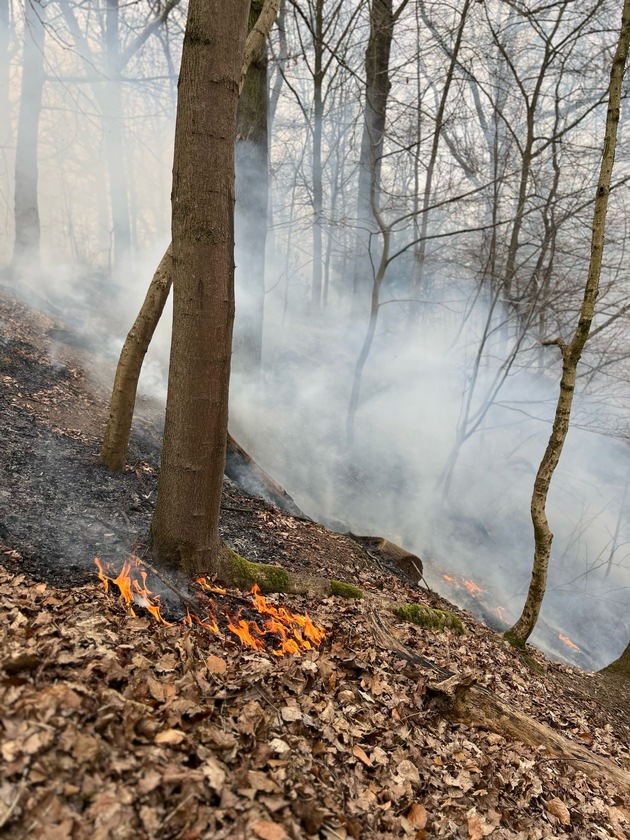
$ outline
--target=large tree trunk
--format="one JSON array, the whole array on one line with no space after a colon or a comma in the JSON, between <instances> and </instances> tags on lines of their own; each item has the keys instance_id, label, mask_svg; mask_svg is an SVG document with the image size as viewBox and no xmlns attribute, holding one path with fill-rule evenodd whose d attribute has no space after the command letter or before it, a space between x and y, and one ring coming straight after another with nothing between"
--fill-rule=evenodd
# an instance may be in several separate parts
<instances>
[{"instance_id":1,"label":"large tree trunk","mask_svg":"<svg viewBox=\"0 0 630 840\"><path fill-rule=\"evenodd\" d=\"M153 278L140 311L124 343L118 363L110 406L110 413L100 454L100 461L113 470L122 471L125 466L138 382L144 358L160 318L172 284L172 252L170 244ZM241 70L241 87L250 73L257 74L257 69L252 67L252 61L263 45L277 12L279 0L265 0L263 8L247 38L243 63ZM258 316L260 325L260 337L262 337L262 295L264 291L261 277L261 308ZM74 34L77 39L76 23L71 15L67 20L75 27ZM173 7L176 3L172 0L165 10ZM264 244L262 257L264 261Z\"/></svg>"},{"instance_id":2,"label":"large tree trunk","mask_svg":"<svg viewBox=\"0 0 630 840\"><path fill-rule=\"evenodd\" d=\"M237 288L237 317L233 344L234 370L252 375L260 371L262 359L265 265L269 182L268 175L268 131L267 120L268 106L267 73L268 65L266 40L262 39L253 56L244 80L238 107L238 120L236 152L236 206L235 229L237 256L236 278ZM263 0L253 0L250 11L249 27L252 32L263 10Z\"/></svg>"},{"instance_id":3,"label":"large tree trunk","mask_svg":"<svg viewBox=\"0 0 630 840\"><path fill-rule=\"evenodd\" d=\"M227 431L228 395L234 303L234 152L238 96L250 0L234 0L229 5L217 0L191 0L184 40L176 122L172 202L173 326L163 451L156 509L152 524L152 545L160 561L193 575L220 571L223 553L218 528Z\"/></svg>"},{"instance_id":4,"label":"large tree trunk","mask_svg":"<svg viewBox=\"0 0 630 840\"><path fill-rule=\"evenodd\" d=\"M15 241L12 265L17 268L26 261L38 262L40 254L40 222L38 204L38 133L45 77L44 66L44 52L45 34L43 21L44 7L33 0L26 0L25 9L24 49L22 75L22 83L16 145L15 178Z\"/></svg>"},{"instance_id":5,"label":"large tree trunk","mask_svg":"<svg viewBox=\"0 0 630 840\"><path fill-rule=\"evenodd\" d=\"M600 173L595 198L589 271L578 325L571 341L567 346L560 338L550 343L560 346L563 363L560 389L551 436L536 476L531 503L531 512L535 542L533 569L526 602L521 615L515 624L505 635L513 643L523 645L531 634L537 622L545 592L550 554L553 537L546 515L546 506L548 491L568 433L578 365L584 347L589 335L599 289L608 201L615 155L622 86L630 40L630 0L624 0L623 12L619 39L611 70L606 126Z\"/></svg>"}]
</instances>

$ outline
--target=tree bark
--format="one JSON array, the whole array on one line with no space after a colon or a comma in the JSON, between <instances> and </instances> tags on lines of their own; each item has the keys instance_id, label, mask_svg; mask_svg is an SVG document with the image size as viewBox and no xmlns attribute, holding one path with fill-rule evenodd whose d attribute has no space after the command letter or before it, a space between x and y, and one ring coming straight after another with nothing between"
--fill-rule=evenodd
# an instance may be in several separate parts
<instances>
[{"instance_id":1,"label":"tree bark","mask_svg":"<svg viewBox=\"0 0 630 840\"><path fill-rule=\"evenodd\" d=\"M161 315L171 287L172 277L172 253L170 245L156 271L140 311L123 345L116 371L110 406L110 411L99 460L112 471L124 471L139 379L143 362L155 329Z\"/></svg>"},{"instance_id":2,"label":"tree bark","mask_svg":"<svg viewBox=\"0 0 630 840\"><path fill-rule=\"evenodd\" d=\"M563 362L559 396L551 435L535 479L531 505L531 513L535 543L533 568L527 598L521 615L514 625L505 635L512 643L524 645L536 625L545 593L549 561L553 537L546 515L546 506L548 491L568 433L578 365L584 347L589 335L599 289L609 193L615 156L622 87L630 41L630 0L624 0L620 34L611 70L606 126L600 172L595 197L589 270L578 325L571 341L567 346L560 338L550 343L560 346Z\"/></svg>"},{"instance_id":3,"label":"tree bark","mask_svg":"<svg viewBox=\"0 0 630 840\"><path fill-rule=\"evenodd\" d=\"M173 326L163 450L156 507L151 530L152 546L160 562L193 575L219 572L222 565L223 552L218 527L227 431L228 396L234 303L234 153L239 86L247 28L249 0L236 0L228 5L217 0L191 0L184 40L176 122L172 200Z\"/></svg>"},{"instance_id":4,"label":"tree bark","mask_svg":"<svg viewBox=\"0 0 630 840\"><path fill-rule=\"evenodd\" d=\"M99 460L112 470L124 471L138 383L144 357L160 318L171 288L172 276L172 253L170 244L154 276L145 300L122 349L118 364L110 407L110 413ZM249 72L252 52L248 47L252 38L260 38L261 18L249 34L246 42L245 57L241 70L241 80ZM265 0L265 8L277 7L276 0ZM270 27L269 15L261 13Z\"/></svg>"},{"instance_id":5,"label":"tree bark","mask_svg":"<svg viewBox=\"0 0 630 840\"><path fill-rule=\"evenodd\" d=\"M37 263L40 257L40 221L38 205L38 134L45 77L44 66L44 55L45 35L43 17L45 13L44 7L31 0L26 0L25 9L24 51L22 73L22 80L16 144L14 207L15 211L15 240L13 258L13 267L17 268L26 261Z\"/></svg>"},{"instance_id":6,"label":"tree bark","mask_svg":"<svg viewBox=\"0 0 630 840\"><path fill-rule=\"evenodd\" d=\"M268 167L268 132L267 47L265 39L256 38L258 49L247 51L251 57L247 72L242 75L242 88L239 100L236 152L236 205L235 230L237 254L236 280L237 284L237 313L233 349L233 371L255 376L261 370L265 285L265 258L269 186ZM254 0L251 6L249 20L250 36L261 31L256 27L264 7L263 0Z\"/></svg>"}]
</instances>

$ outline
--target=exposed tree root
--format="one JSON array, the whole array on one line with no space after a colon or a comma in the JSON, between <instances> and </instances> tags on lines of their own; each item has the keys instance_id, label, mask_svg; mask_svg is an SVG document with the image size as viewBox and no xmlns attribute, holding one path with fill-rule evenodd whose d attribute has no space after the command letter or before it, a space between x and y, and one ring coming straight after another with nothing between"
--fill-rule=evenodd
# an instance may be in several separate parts
<instances>
[{"instance_id":1,"label":"exposed tree root","mask_svg":"<svg viewBox=\"0 0 630 840\"><path fill-rule=\"evenodd\" d=\"M371 617L376 640L382 647L395 652L408 662L430 669L438 674L439 679L429 683L428 689L434 698L442 715L453 720L459 720L535 747L544 746L550 758L563 760L591 777L604 778L618 786L624 792L630 792L630 773L609 760L572 741L500 699L495 693L476 684L473 675L455 674L437 666L429 660L411 651L397 639L386 626L375 608L371 607Z\"/></svg>"}]
</instances>

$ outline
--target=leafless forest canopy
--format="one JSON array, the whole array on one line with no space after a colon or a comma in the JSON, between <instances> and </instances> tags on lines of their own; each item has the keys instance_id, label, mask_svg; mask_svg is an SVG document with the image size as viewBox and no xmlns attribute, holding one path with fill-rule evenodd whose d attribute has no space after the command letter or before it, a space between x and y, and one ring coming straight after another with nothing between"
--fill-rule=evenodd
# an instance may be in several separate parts
<instances>
[{"instance_id":1,"label":"leafless forest canopy","mask_svg":"<svg viewBox=\"0 0 630 840\"><path fill-rule=\"evenodd\" d=\"M530 573L532 549L529 498L555 404L560 361L553 339L569 340L575 328L588 267L593 201L600 159L611 59L618 33L620 4L611 0L461 0L284 0L259 68L265 74L267 127L239 135L236 216L237 307L230 414L231 431L311 516L342 530L383 534L454 574L465 574L501 593L507 615L517 616ZM0 0L0 256L7 280L29 299L63 314L114 359L170 237L172 147L178 71L186 9L185 1ZM627 203L630 151L627 97L622 109L598 312L580 367L573 425L550 499L549 516L554 535L551 577L542 619L566 631L596 667L619 655L630 636L627 592L630 585L630 365ZM141 387L159 398L165 393L169 317L164 317L146 364ZM260 164L261 129L268 139L268 167ZM262 254L252 229L252 209L264 240ZM454 599L445 581L436 575L429 583Z\"/></svg>"}]
</instances>

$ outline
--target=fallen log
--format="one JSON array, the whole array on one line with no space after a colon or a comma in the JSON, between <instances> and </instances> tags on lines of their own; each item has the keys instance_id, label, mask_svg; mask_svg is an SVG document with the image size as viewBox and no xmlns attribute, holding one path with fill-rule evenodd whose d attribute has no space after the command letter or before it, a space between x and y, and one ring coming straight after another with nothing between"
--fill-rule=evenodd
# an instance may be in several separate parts
<instances>
[{"instance_id":1,"label":"fallen log","mask_svg":"<svg viewBox=\"0 0 630 840\"><path fill-rule=\"evenodd\" d=\"M438 679L428 683L427 690L434 698L440 713L445 717L494 732L504 737L516 740L533 747L544 747L550 759L562 760L591 777L604 779L615 784L626 794L630 793L630 773L610 760L593 752L560 734L547 725L536 720L500 698L486 687L476 685L475 678L469 674L455 674L437 666L429 660L406 647L386 626L379 612L372 606L370 610L375 639L383 647L394 652L406 661L429 669L437 673Z\"/></svg>"},{"instance_id":2,"label":"fallen log","mask_svg":"<svg viewBox=\"0 0 630 840\"><path fill-rule=\"evenodd\" d=\"M349 537L363 546L368 553L393 565L417 585L423 580L423 562L419 557L400 546L379 536L360 536L348 532Z\"/></svg>"},{"instance_id":3,"label":"fallen log","mask_svg":"<svg viewBox=\"0 0 630 840\"><path fill-rule=\"evenodd\" d=\"M298 518L311 521L300 509L292 498L279 483L274 480L240 445L228 432L226 454L225 475L233 481L243 490L250 495L262 497L280 509Z\"/></svg>"}]
</instances>

